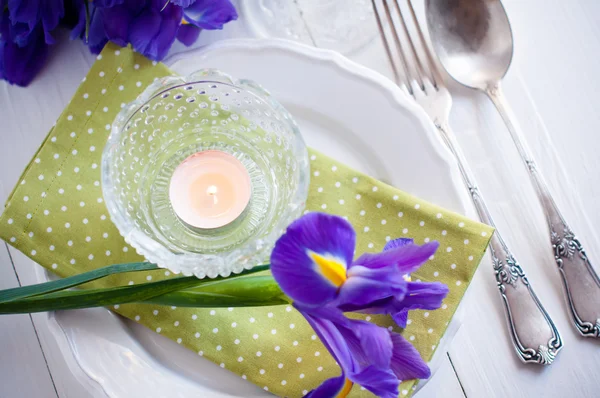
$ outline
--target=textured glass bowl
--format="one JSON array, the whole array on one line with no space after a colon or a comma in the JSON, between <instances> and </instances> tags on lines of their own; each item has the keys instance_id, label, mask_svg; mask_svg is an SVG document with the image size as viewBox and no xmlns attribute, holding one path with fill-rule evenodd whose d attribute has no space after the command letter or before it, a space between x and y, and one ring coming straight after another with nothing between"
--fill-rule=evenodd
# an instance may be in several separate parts
<instances>
[{"instance_id":1,"label":"textured glass bowl","mask_svg":"<svg viewBox=\"0 0 600 398\"><path fill-rule=\"evenodd\" d=\"M127 242L148 260L174 272L203 278L229 275L268 261L274 243L290 222L299 217L304 207L309 183L309 166L306 146L295 123L287 111L267 92L254 82L246 80L236 80L218 70L203 70L184 77L166 77L155 81L133 102L125 106L115 120L102 158L102 188L110 216ZM168 190L171 177L176 167L190 155L205 150L220 150L235 156L248 170L253 188L249 205L236 221L220 228L203 230L190 228L177 217L170 204Z\"/></svg>"},{"instance_id":2,"label":"textured glass bowl","mask_svg":"<svg viewBox=\"0 0 600 398\"><path fill-rule=\"evenodd\" d=\"M331 49L346 54L353 53L378 37L379 33L375 19L371 0L254 0L240 2L243 18L249 27L259 37L281 38L297 41L317 47Z\"/></svg>"}]
</instances>

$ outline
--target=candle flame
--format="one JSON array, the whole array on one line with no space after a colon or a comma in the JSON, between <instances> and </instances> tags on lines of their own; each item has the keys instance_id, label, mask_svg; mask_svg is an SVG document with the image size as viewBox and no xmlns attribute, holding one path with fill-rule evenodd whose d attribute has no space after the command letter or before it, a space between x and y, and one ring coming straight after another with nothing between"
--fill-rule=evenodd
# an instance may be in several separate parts
<instances>
[{"instance_id":1,"label":"candle flame","mask_svg":"<svg viewBox=\"0 0 600 398\"><path fill-rule=\"evenodd\" d=\"M213 185L210 185L207 189L207 194L213 197L213 203L215 206L218 202L218 199L217 194L218 190L217 186Z\"/></svg>"}]
</instances>

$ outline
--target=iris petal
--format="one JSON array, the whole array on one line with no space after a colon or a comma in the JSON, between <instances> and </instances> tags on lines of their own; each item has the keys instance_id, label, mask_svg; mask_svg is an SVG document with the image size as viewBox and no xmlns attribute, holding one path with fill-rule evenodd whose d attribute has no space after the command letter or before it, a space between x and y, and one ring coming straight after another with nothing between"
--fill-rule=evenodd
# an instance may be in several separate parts
<instances>
[{"instance_id":1,"label":"iris petal","mask_svg":"<svg viewBox=\"0 0 600 398\"><path fill-rule=\"evenodd\" d=\"M306 396L308 398L321 398L344 397L340 395L340 394L344 388L346 379L344 375L329 379L323 382L320 386L313 390L309 392Z\"/></svg>"},{"instance_id":2,"label":"iris petal","mask_svg":"<svg viewBox=\"0 0 600 398\"><path fill-rule=\"evenodd\" d=\"M391 369L379 369L373 366L369 366L353 377L353 381L371 392L377 396L383 398L397 398L399 394L398 390L399 380Z\"/></svg>"},{"instance_id":3,"label":"iris petal","mask_svg":"<svg viewBox=\"0 0 600 398\"><path fill-rule=\"evenodd\" d=\"M39 20L40 12L42 5L40 4L40 0L22 1L24 0L8 0L6 6L10 14L10 19L13 23L20 22L24 23L28 23L31 30L32 30Z\"/></svg>"},{"instance_id":4,"label":"iris petal","mask_svg":"<svg viewBox=\"0 0 600 398\"><path fill-rule=\"evenodd\" d=\"M203 29L222 29L224 24L232 20L236 20L238 16L234 6L229 0L197 0L184 9L185 18L188 22L197 26Z\"/></svg>"},{"instance_id":5,"label":"iris petal","mask_svg":"<svg viewBox=\"0 0 600 398\"><path fill-rule=\"evenodd\" d=\"M435 241L420 246L415 244L405 244L376 254L370 253L365 253L356 260L354 264L370 268L376 269L392 265L396 265L402 274L408 274L419 268L430 256L434 254L440 244Z\"/></svg>"},{"instance_id":6,"label":"iris petal","mask_svg":"<svg viewBox=\"0 0 600 398\"><path fill-rule=\"evenodd\" d=\"M120 5L124 3L124 0L94 0L93 2L96 7L106 8L110 8L116 6L116 5Z\"/></svg>"},{"instance_id":7,"label":"iris petal","mask_svg":"<svg viewBox=\"0 0 600 398\"><path fill-rule=\"evenodd\" d=\"M44 5L42 9L41 16L43 28L44 28L45 38L47 44L53 44L55 41L50 32L55 29L58 25L60 20L64 15L64 5L63 0L48 0L43 3Z\"/></svg>"},{"instance_id":8,"label":"iris petal","mask_svg":"<svg viewBox=\"0 0 600 398\"><path fill-rule=\"evenodd\" d=\"M162 60L166 55L170 47L174 42L183 14L182 8L169 3L161 11L153 8L146 9L134 19L129 29L129 39L134 49L152 60Z\"/></svg>"},{"instance_id":9,"label":"iris petal","mask_svg":"<svg viewBox=\"0 0 600 398\"><path fill-rule=\"evenodd\" d=\"M423 379L429 378L431 374L431 371L418 352L413 346L400 335L389 331L393 346L393 350L391 362L391 369L398 378L400 380Z\"/></svg>"},{"instance_id":10,"label":"iris petal","mask_svg":"<svg viewBox=\"0 0 600 398\"><path fill-rule=\"evenodd\" d=\"M402 301L403 306L408 309L425 309L432 310L440 307L444 298L446 297L449 291L448 287L444 284L440 282L408 282L408 292Z\"/></svg>"},{"instance_id":11,"label":"iris petal","mask_svg":"<svg viewBox=\"0 0 600 398\"><path fill-rule=\"evenodd\" d=\"M311 308L305 308L295 305L300 310L326 347L336 360L342 369L344 375L353 382L359 384L379 396L386 397L397 397L399 380L390 368L393 345L390 334L387 330L368 322L347 319L334 307Z\"/></svg>"},{"instance_id":12,"label":"iris petal","mask_svg":"<svg viewBox=\"0 0 600 398\"><path fill-rule=\"evenodd\" d=\"M394 321L398 326L402 328L406 328L407 323L408 319L408 309L404 309L392 315L392 317Z\"/></svg>"},{"instance_id":13,"label":"iris petal","mask_svg":"<svg viewBox=\"0 0 600 398\"><path fill-rule=\"evenodd\" d=\"M404 246L408 244L410 244L414 243L414 240L409 238L398 238L396 239L388 241L384 247L383 251L387 251L388 250L393 249Z\"/></svg>"},{"instance_id":14,"label":"iris petal","mask_svg":"<svg viewBox=\"0 0 600 398\"><path fill-rule=\"evenodd\" d=\"M351 263L356 239L355 233L350 224L342 218L320 213L309 213L290 224L284 235L278 240L271 254L271 269L273 276L286 294L295 301L307 305L322 305L334 299L337 295L338 287L322 273L318 264L311 256L311 252L332 262L329 266L336 262L345 268Z\"/></svg>"},{"instance_id":15,"label":"iris petal","mask_svg":"<svg viewBox=\"0 0 600 398\"><path fill-rule=\"evenodd\" d=\"M354 359L358 362L360 368L373 365L379 368L389 368L392 351L392 342L388 330L371 323L365 321L355 320L350 320L347 327L341 325L339 329L346 341Z\"/></svg>"},{"instance_id":16,"label":"iris petal","mask_svg":"<svg viewBox=\"0 0 600 398\"><path fill-rule=\"evenodd\" d=\"M348 272L348 279L341 288L336 302L343 307L351 307L358 309L362 307L367 306L376 301L389 297L395 297L402 300L407 290L407 283L395 266L391 266L378 269L372 269L361 266L355 265Z\"/></svg>"},{"instance_id":17,"label":"iris petal","mask_svg":"<svg viewBox=\"0 0 600 398\"><path fill-rule=\"evenodd\" d=\"M305 308L295 303L295 306L302 314L321 340L326 348L341 366L343 370L349 369L351 371L355 368L354 361L351 355L350 350L344 338L337 325L342 324L347 324L351 321L344 317L340 311L332 307Z\"/></svg>"},{"instance_id":18,"label":"iris petal","mask_svg":"<svg viewBox=\"0 0 600 398\"><path fill-rule=\"evenodd\" d=\"M190 46L196 41L201 31L201 29L193 25L187 24L181 24L177 33L177 39L185 45Z\"/></svg>"},{"instance_id":19,"label":"iris petal","mask_svg":"<svg viewBox=\"0 0 600 398\"><path fill-rule=\"evenodd\" d=\"M194 0L169 0L174 4L180 6L184 8L188 7L196 1Z\"/></svg>"},{"instance_id":20,"label":"iris petal","mask_svg":"<svg viewBox=\"0 0 600 398\"><path fill-rule=\"evenodd\" d=\"M433 310L439 308L449 291L446 285L439 282L408 282L406 285L406 293L401 297L396 297L392 296L370 302L371 303L358 305L353 303L342 302L343 296L343 291L340 292L340 296L336 302L340 302L337 307L346 312L350 311L373 314L389 314L400 327L405 329L409 310L421 309L428 310ZM352 277L343 287L351 286Z\"/></svg>"},{"instance_id":21,"label":"iris petal","mask_svg":"<svg viewBox=\"0 0 600 398\"><path fill-rule=\"evenodd\" d=\"M107 38L120 46L126 46L129 39L129 29L134 16L127 10L125 6L117 6L105 9L101 8L96 8L92 22L98 24L102 23Z\"/></svg>"},{"instance_id":22,"label":"iris petal","mask_svg":"<svg viewBox=\"0 0 600 398\"><path fill-rule=\"evenodd\" d=\"M38 25L31 34L27 44L22 47L11 41L6 41L0 40L0 52L2 52L2 56L0 56L0 76L11 84L15 84L21 86L27 86L39 72L44 65L48 54L48 46L44 39L44 33L41 25Z\"/></svg>"}]
</instances>

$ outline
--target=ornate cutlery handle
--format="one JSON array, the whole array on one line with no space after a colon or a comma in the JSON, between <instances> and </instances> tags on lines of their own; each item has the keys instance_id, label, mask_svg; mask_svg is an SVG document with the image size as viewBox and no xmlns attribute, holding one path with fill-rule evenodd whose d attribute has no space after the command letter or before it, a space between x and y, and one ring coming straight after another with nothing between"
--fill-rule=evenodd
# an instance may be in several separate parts
<instances>
[{"instance_id":1,"label":"ornate cutlery handle","mask_svg":"<svg viewBox=\"0 0 600 398\"><path fill-rule=\"evenodd\" d=\"M504 120L521 157L527 168L546 216L555 258L562 280L571 316L577 329L585 337L600 337L600 280L589 260L582 245L576 237L562 216L542 176L538 171L534 159L526 145L525 140L517 127L516 121L503 95L499 83L488 87L486 92L495 105Z\"/></svg>"},{"instance_id":2,"label":"ornate cutlery handle","mask_svg":"<svg viewBox=\"0 0 600 398\"><path fill-rule=\"evenodd\" d=\"M457 160L465 183L468 188L477 211L482 221L496 228L490 242L490 246L496 280L503 302L506 316L513 344L521 360L527 363L551 364L563 345L561 337L555 325L537 297L523 270L508 248L495 225L477 186L473 175L468 166L451 130L447 124L440 124L436 120L435 124L447 145Z\"/></svg>"}]
</instances>

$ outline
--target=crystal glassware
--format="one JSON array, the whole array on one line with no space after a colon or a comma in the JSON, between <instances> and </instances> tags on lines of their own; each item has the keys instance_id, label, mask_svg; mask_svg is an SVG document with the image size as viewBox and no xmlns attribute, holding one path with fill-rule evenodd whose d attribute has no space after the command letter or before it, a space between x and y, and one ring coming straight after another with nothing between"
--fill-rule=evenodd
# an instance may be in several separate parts
<instances>
[{"instance_id":1,"label":"crystal glassware","mask_svg":"<svg viewBox=\"0 0 600 398\"><path fill-rule=\"evenodd\" d=\"M309 181L309 164L306 146L296 124L289 113L262 87L250 80L237 80L218 70L202 70L185 77L165 77L150 84L137 99L124 107L115 119L102 159L102 188L110 216L127 242L148 260L177 273L206 277L227 276L266 262L276 240L291 221L300 216L305 204ZM193 154L209 150L226 152L241 162L248 172L251 183L251 197L246 209L234 222L218 228L206 229L193 228L181 221L174 211L169 198L169 182L177 166Z\"/></svg>"},{"instance_id":2,"label":"crystal glassware","mask_svg":"<svg viewBox=\"0 0 600 398\"><path fill-rule=\"evenodd\" d=\"M257 0L253 1L242 1L240 5L243 13L243 17L250 29L259 37L280 38L302 42L310 45L333 50L346 54L353 53L366 45L378 36L378 32L373 15L371 0Z\"/></svg>"}]
</instances>

